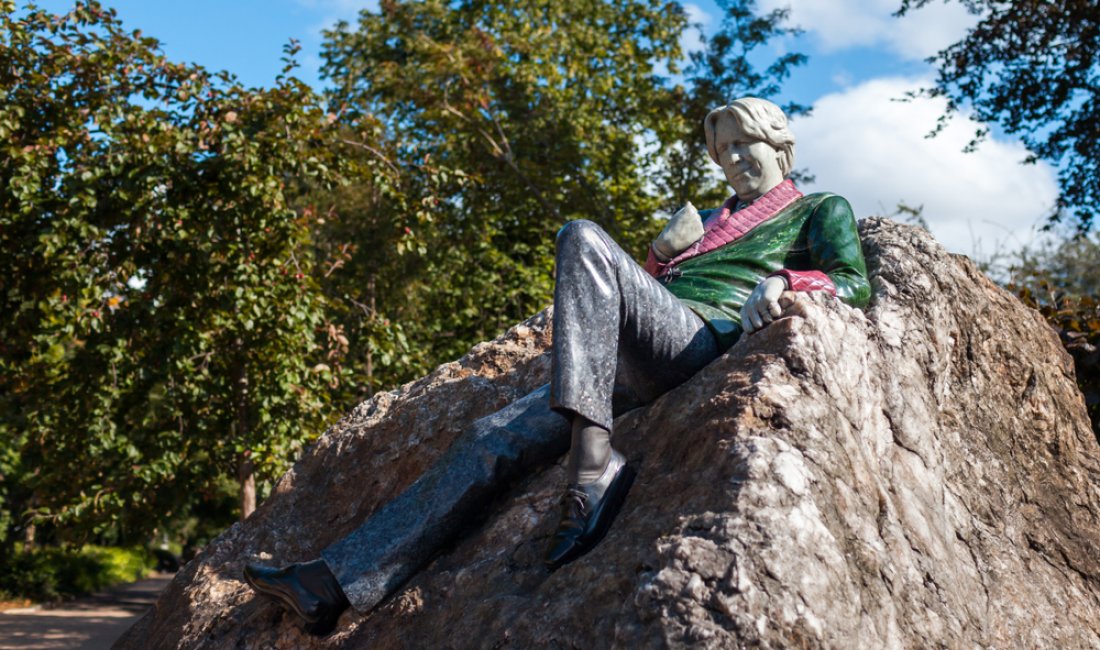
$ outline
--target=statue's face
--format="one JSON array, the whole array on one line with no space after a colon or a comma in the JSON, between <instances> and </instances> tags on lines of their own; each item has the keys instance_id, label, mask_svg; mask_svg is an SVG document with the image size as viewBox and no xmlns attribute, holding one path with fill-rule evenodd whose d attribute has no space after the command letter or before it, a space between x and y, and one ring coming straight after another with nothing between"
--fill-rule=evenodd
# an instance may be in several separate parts
<instances>
[{"instance_id":1,"label":"statue's face","mask_svg":"<svg viewBox=\"0 0 1100 650\"><path fill-rule=\"evenodd\" d=\"M719 163L729 184L742 201L751 202L763 195L783 181L783 173L779 162L781 153L768 143L756 139L744 131L740 123L732 116L728 116L715 123L714 142Z\"/></svg>"}]
</instances>

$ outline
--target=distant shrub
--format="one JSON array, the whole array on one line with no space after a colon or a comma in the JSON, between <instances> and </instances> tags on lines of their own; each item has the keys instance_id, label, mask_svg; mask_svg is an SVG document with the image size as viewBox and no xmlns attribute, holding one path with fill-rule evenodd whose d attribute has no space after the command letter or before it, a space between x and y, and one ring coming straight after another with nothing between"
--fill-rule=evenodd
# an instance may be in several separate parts
<instances>
[{"instance_id":1,"label":"distant shrub","mask_svg":"<svg viewBox=\"0 0 1100 650\"><path fill-rule=\"evenodd\" d=\"M15 553L0 569L0 596L19 599L24 598L37 602L51 602L94 592L110 586L135 580L145 575L155 562L152 555L142 548L123 548L87 546L80 548L44 548L28 553Z\"/></svg>"}]
</instances>

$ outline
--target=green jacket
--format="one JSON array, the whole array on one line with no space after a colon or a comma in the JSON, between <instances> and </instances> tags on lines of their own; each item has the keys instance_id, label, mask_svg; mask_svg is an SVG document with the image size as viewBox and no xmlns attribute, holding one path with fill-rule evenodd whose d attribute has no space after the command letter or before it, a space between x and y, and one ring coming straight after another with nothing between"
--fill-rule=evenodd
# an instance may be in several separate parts
<instances>
[{"instance_id":1,"label":"green jacket","mask_svg":"<svg viewBox=\"0 0 1100 650\"><path fill-rule=\"evenodd\" d=\"M849 305L862 308L869 302L871 292L855 219L849 203L842 197L828 193L818 193L799 198L730 243L676 263L658 278L669 290L704 319L724 349L733 345L742 333L740 310L753 289L766 278L773 275L785 275L792 290L821 289L829 290ZM822 271L827 278L811 281L817 274L800 272Z\"/></svg>"}]
</instances>

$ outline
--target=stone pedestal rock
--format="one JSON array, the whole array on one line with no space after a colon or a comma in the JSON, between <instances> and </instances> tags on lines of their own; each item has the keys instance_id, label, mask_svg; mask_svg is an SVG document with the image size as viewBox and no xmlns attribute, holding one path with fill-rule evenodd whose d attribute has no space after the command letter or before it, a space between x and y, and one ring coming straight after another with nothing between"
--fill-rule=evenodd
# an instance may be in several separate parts
<instances>
[{"instance_id":1,"label":"stone pedestal rock","mask_svg":"<svg viewBox=\"0 0 1100 650\"><path fill-rule=\"evenodd\" d=\"M424 378L358 406L309 449L250 520L229 529L180 572L154 608L115 645L121 649L338 648L1100 648L1100 454L1073 378L1071 361L1042 317L990 282L968 259L948 254L923 230L869 218L860 224L875 297L864 312L822 296L800 298L791 316L742 341L685 385L615 422L615 443L640 471L626 505L605 541L590 554L550 575L541 566L541 552L556 523L556 500L565 477L561 462L515 486L474 527L365 618L349 611L326 640L306 636L292 616L253 595L240 578L244 562L286 563L311 558L418 477L467 424L548 381L549 320L544 312Z\"/></svg>"}]
</instances>

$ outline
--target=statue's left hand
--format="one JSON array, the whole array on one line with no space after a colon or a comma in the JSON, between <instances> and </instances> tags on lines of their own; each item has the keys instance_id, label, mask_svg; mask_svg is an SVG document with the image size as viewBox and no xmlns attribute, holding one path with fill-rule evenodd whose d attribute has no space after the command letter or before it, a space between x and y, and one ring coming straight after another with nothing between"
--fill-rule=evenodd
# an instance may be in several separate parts
<instances>
[{"instance_id":1,"label":"statue's left hand","mask_svg":"<svg viewBox=\"0 0 1100 650\"><path fill-rule=\"evenodd\" d=\"M653 251L658 260L665 262L675 257L704 236L704 228L701 217L696 209L689 201L684 206L673 215L653 244Z\"/></svg>"},{"instance_id":2,"label":"statue's left hand","mask_svg":"<svg viewBox=\"0 0 1100 650\"><path fill-rule=\"evenodd\" d=\"M783 311L779 301L781 294L788 289L786 280L781 277L774 276L767 278L758 284L746 301L741 310L742 327L745 332L750 334L763 328L782 315Z\"/></svg>"}]
</instances>

